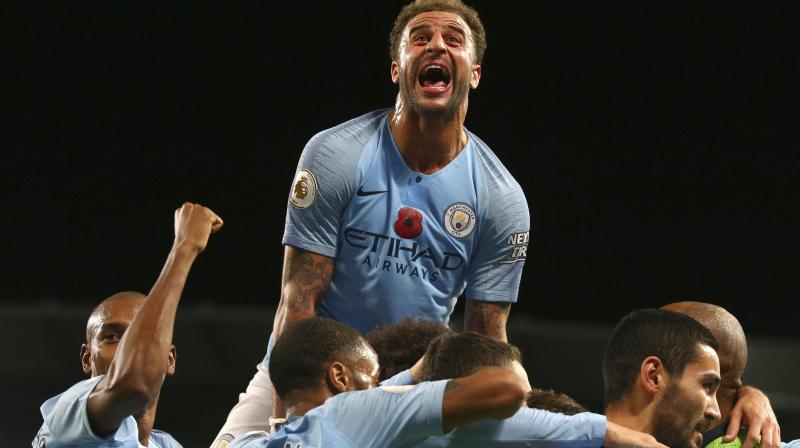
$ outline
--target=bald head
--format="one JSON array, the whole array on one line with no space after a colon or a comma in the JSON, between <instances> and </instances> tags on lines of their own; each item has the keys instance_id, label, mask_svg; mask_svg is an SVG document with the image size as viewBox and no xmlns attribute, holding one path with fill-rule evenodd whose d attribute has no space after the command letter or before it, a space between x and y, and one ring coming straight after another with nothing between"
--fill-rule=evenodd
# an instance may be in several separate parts
<instances>
[{"instance_id":1,"label":"bald head","mask_svg":"<svg viewBox=\"0 0 800 448\"><path fill-rule=\"evenodd\" d=\"M720 306L708 303L693 301L680 301L663 306L662 309L670 310L688 315L706 327L718 341L719 345L718 351L722 381L717 396L721 413L721 421L726 420L735 401L736 393L742 384L742 379L747 363L747 343L743 329L737 318Z\"/></svg>"},{"instance_id":2,"label":"bald head","mask_svg":"<svg viewBox=\"0 0 800 448\"><path fill-rule=\"evenodd\" d=\"M87 343L91 341L94 336L108 318L116 311L129 310L131 318L141 306L146 298L144 294L133 291L123 291L115 294L105 299L96 306L92 311L87 322L86 333L86 339Z\"/></svg>"}]
</instances>

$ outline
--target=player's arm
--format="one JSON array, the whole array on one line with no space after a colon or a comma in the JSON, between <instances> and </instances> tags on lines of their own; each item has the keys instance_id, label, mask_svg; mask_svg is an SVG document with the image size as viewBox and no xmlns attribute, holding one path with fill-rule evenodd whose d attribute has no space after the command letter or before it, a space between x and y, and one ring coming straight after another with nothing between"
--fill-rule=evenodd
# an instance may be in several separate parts
<instances>
[{"instance_id":1,"label":"player's arm","mask_svg":"<svg viewBox=\"0 0 800 448\"><path fill-rule=\"evenodd\" d=\"M753 386L742 386L737 393L737 398L730 415L728 427L723 441L727 443L736 438L742 423L748 425L747 436L743 442L743 448L754 448L760 442L761 448L781 448L780 428L768 398L763 392Z\"/></svg>"},{"instance_id":2,"label":"player's arm","mask_svg":"<svg viewBox=\"0 0 800 448\"><path fill-rule=\"evenodd\" d=\"M442 428L446 432L457 426L485 418L504 419L513 415L526 401L531 391L517 374L507 369L495 367L484 368L469 376L450 380L445 387L442 408Z\"/></svg>"},{"instance_id":3,"label":"player's arm","mask_svg":"<svg viewBox=\"0 0 800 448\"><path fill-rule=\"evenodd\" d=\"M472 299L467 298L466 302L464 318L464 330L478 333L495 339L507 343L506 326L507 321L510 311L511 303L507 302L491 302Z\"/></svg>"},{"instance_id":4,"label":"player's arm","mask_svg":"<svg viewBox=\"0 0 800 448\"><path fill-rule=\"evenodd\" d=\"M171 347L174 322L178 303L190 269L198 254L204 250L210 235L222 226L222 220L209 209L196 204L186 203L176 211L174 220L175 232L174 243L161 273L146 299L122 337L107 375L101 380L88 399L87 408L88 418L94 432L102 436L114 433L125 418L142 411L158 394L168 367L168 354Z\"/></svg>"},{"instance_id":5,"label":"player's arm","mask_svg":"<svg viewBox=\"0 0 800 448\"><path fill-rule=\"evenodd\" d=\"M285 249L282 278L282 287L280 300L276 314L273 328L274 338L278 337L288 325L301 319L314 316L317 303L329 286L334 267L334 259L329 257L287 245Z\"/></svg>"}]
</instances>

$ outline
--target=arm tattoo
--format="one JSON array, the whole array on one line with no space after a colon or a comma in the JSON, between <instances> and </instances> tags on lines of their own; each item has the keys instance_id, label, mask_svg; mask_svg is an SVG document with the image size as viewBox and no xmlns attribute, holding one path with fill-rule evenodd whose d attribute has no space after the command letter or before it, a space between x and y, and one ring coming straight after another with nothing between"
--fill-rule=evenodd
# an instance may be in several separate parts
<instances>
[{"instance_id":1,"label":"arm tattoo","mask_svg":"<svg viewBox=\"0 0 800 448\"><path fill-rule=\"evenodd\" d=\"M506 302L490 302L468 299L465 312L465 331L473 331L493 338L502 341L506 341L506 323L510 310L510 303Z\"/></svg>"},{"instance_id":2,"label":"arm tattoo","mask_svg":"<svg viewBox=\"0 0 800 448\"><path fill-rule=\"evenodd\" d=\"M286 281L284 287L288 294L285 298L288 310L291 316L287 316L291 321L314 314L316 301L324 294L330 283L334 265L334 259L296 249L290 258L286 260L289 264L285 277Z\"/></svg>"}]
</instances>

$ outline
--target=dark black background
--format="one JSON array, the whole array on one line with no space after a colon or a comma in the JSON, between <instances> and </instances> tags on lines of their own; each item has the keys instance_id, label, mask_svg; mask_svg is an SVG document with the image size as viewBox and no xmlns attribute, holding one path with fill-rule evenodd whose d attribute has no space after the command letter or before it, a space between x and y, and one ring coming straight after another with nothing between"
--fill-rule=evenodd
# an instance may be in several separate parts
<instances>
[{"instance_id":1,"label":"dark black background","mask_svg":"<svg viewBox=\"0 0 800 448\"><path fill-rule=\"evenodd\" d=\"M149 289L171 244L172 210L186 199L209 205L227 221L192 273L184 300L226 304L275 304L278 298L285 204L299 152L312 134L370 110L391 105L397 88L390 83L387 33L402 1L325 3L283 2L279 5L252 2L31 6L14 10L4 17L4 138L0 198L3 214L1 299L7 301L59 300L91 304L120 289ZM797 6L790 2L737 4L698 2L576 2L552 0L529 2L474 1L487 27L489 44L480 88L471 95L467 126L490 145L524 188L535 223L516 314L612 323L629 309L659 305L680 297L717 302L738 315L748 333L795 336L793 302L797 294L798 157L796 108L798 99Z\"/></svg>"}]
</instances>

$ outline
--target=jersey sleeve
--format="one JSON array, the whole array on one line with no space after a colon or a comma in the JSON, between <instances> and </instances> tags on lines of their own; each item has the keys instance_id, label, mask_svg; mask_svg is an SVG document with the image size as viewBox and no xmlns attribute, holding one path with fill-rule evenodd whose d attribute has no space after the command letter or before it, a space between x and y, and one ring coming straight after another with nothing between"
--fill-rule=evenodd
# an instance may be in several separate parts
<instances>
[{"instance_id":1,"label":"jersey sleeve","mask_svg":"<svg viewBox=\"0 0 800 448\"><path fill-rule=\"evenodd\" d=\"M44 423L49 431L49 435L52 440L48 441L48 445L82 446L103 441L109 444L120 443L124 441L138 438L138 430L133 417L126 418L114 434L105 438L99 436L92 431L88 417L87 404L90 395L102 377L100 376L78 383L56 398L53 406L43 406Z\"/></svg>"},{"instance_id":2,"label":"jersey sleeve","mask_svg":"<svg viewBox=\"0 0 800 448\"><path fill-rule=\"evenodd\" d=\"M526 199L518 184L512 179L503 183L489 182L487 209L481 218L477 246L470 264L467 276L467 285L465 293L468 299L497 302L516 302L524 263L527 255L530 232L530 217Z\"/></svg>"},{"instance_id":3,"label":"jersey sleeve","mask_svg":"<svg viewBox=\"0 0 800 448\"><path fill-rule=\"evenodd\" d=\"M407 369L385 380L380 383L381 386L402 386L413 385L414 381L409 369Z\"/></svg>"},{"instance_id":4,"label":"jersey sleeve","mask_svg":"<svg viewBox=\"0 0 800 448\"><path fill-rule=\"evenodd\" d=\"M504 420L487 419L458 427L444 437L428 439L418 446L451 446L478 447L491 446L495 447L516 446L551 448L598 448L602 446L606 429L606 418L602 415L590 413L582 413L571 416L536 409L522 408L513 416Z\"/></svg>"},{"instance_id":5,"label":"jersey sleeve","mask_svg":"<svg viewBox=\"0 0 800 448\"><path fill-rule=\"evenodd\" d=\"M415 386L400 386L380 387L364 391L342 394L329 400L324 406L326 412L325 417L340 431L353 441L356 446L406 446L431 436L442 435L442 408L444 392L448 380L422 383Z\"/></svg>"},{"instance_id":6,"label":"jersey sleeve","mask_svg":"<svg viewBox=\"0 0 800 448\"><path fill-rule=\"evenodd\" d=\"M318 134L309 141L302 153L290 191L283 240L283 245L289 245L330 257L335 257L337 250L337 237L343 210L353 193L353 188L361 149L358 142L347 138L353 135L341 129L324 131Z\"/></svg>"}]
</instances>

